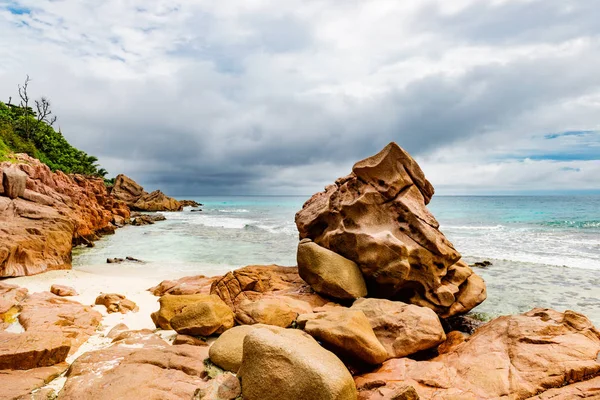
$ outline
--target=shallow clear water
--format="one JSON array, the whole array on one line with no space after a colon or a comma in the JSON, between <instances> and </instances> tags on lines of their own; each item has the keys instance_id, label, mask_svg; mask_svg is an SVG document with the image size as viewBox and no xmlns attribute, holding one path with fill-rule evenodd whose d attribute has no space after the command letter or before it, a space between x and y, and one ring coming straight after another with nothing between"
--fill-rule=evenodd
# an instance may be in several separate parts
<instances>
[{"instance_id":1,"label":"shallow clear water","mask_svg":"<svg viewBox=\"0 0 600 400\"><path fill-rule=\"evenodd\" d=\"M485 278L488 288L488 299L476 309L492 316L526 311L536 306L581 311L600 326L600 196L512 196L452 197L436 196L429 207L440 223L442 230L468 262L491 260L494 266L477 269L477 273ZM122 264L122 268L140 270L157 269L195 274L220 274L243 265L276 263L282 265L295 265L295 252L298 239L293 217L308 197L206 197L194 199L204 204L202 212L192 212L189 208L180 213L165 213L168 220L144 227L126 227L100 240L93 249L75 249L74 265L94 265L100 268L106 265L106 258L131 256L150 262L144 265Z\"/></svg>"}]
</instances>

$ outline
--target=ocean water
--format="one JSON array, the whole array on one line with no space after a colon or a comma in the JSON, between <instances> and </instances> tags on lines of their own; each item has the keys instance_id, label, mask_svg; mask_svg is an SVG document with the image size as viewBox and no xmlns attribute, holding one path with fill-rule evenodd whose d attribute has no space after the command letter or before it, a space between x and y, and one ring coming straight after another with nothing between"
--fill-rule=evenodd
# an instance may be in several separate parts
<instances>
[{"instance_id":1,"label":"ocean water","mask_svg":"<svg viewBox=\"0 0 600 400\"><path fill-rule=\"evenodd\" d=\"M561 310L570 309L585 313L600 327L600 196L435 196L429 207L440 223L440 228L468 262L490 260L494 265L476 270L487 282L488 299L475 310L489 317L526 311L534 307L549 307ZM180 213L165 213L166 221L143 227L125 227L97 242L94 248L79 248L74 251L74 266L101 269L106 266L106 258L131 256L143 260L148 264L123 263L121 268L142 273L149 269L171 272L209 275L222 274L237 267L253 264L267 264L294 265L298 235L294 222L294 216L308 196L300 197L206 197L194 199L204 204L201 212L192 212L190 208Z\"/></svg>"}]
</instances>

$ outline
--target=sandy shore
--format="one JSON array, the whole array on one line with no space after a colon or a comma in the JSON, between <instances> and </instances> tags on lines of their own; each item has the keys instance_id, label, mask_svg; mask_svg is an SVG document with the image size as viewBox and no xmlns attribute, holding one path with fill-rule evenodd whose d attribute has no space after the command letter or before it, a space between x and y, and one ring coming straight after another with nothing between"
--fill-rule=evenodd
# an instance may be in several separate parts
<instances>
[{"instance_id":1,"label":"sandy shore","mask_svg":"<svg viewBox=\"0 0 600 400\"><path fill-rule=\"evenodd\" d=\"M67 298L93 307L103 315L102 325L99 329L100 334L108 332L112 327L120 323L124 323L131 329L156 329L149 314L159 309L158 298L146 290L166 279L177 279L190 273L167 271L153 268L147 264L134 265L130 264L113 264L115 265L91 266L77 267L71 270L52 271L37 275L7 279L8 283L15 284L28 289L30 293L49 291L52 284L66 285L74 288L80 295ZM108 314L104 306L94 305L96 297L102 293L116 293L124 295L138 305L139 311L134 313L130 312L125 314L117 313Z\"/></svg>"}]
</instances>

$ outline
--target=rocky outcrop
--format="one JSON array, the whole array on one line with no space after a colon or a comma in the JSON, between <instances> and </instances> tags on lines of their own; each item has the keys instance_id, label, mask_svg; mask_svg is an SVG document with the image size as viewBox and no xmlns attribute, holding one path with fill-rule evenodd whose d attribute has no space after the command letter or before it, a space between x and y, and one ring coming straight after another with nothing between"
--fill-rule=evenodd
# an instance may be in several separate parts
<instances>
[{"instance_id":1,"label":"rocky outcrop","mask_svg":"<svg viewBox=\"0 0 600 400\"><path fill-rule=\"evenodd\" d=\"M592 381L588 383L580 383L593 378L600 373L600 334L585 316L571 311L562 313L545 309L536 309L524 314L498 318L480 328L463 343L456 346L448 352L428 361L417 361L406 358L388 360L375 372L360 376L355 379L360 394L359 398L364 400L391 399L390 394L400 385L414 387L422 400L479 399L490 399L507 398L518 400L534 397L538 399L560 398L567 399L569 393L577 393L580 388L587 390L597 384Z\"/></svg>"},{"instance_id":2,"label":"rocky outcrop","mask_svg":"<svg viewBox=\"0 0 600 400\"><path fill-rule=\"evenodd\" d=\"M120 173L116 178L115 183L112 189L111 194L116 198L126 203L132 210L141 211L179 211L183 209L183 205L175 199L167 196L159 190L149 193L145 192L143 188L130 178Z\"/></svg>"},{"instance_id":3,"label":"rocky outcrop","mask_svg":"<svg viewBox=\"0 0 600 400\"><path fill-rule=\"evenodd\" d=\"M343 300L356 299L367 295L367 288L364 279L358 266L352 261L316 244L309 239L304 239L299 244L297 252L297 259L299 275L317 292L323 295Z\"/></svg>"},{"instance_id":4,"label":"rocky outcrop","mask_svg":"<svg viewBox=\"0 0 600 400\"><path fill-rule=\"evenodd\" d=\"M470 269L458 252L439 230L439 225L426 206L435 192L416 162L395 143L391 143L379 153L355 164L351 174L326 187L325 191L314 195L296 215L296 223L301 239L309 238L319 245L355 262L361 270L367 284L369 296L400 300L431 308L441 316L446 317L467 312L485 299L486 294L484 281Z\"/></svg>"},{"instance_id":5,"label":"rocky outcrop","mask_svg":"<svg viewBox=\"0 0 600 400\"><path fill-rule=\"evenodd\" d=\"M310 313L312 309L308 303L290 298L271 298L265 297L256 301L244 300L238 303L236 307L235 319L238 323L247 325L258 324L274 325L285 328L290 326L295 321L299 314L299 310L303 310Z\"/></svg>"},{"instance_id":6,"label":"rocky outcrop","mask_svg":"<svg viewBox=\"0 0 600 400\"><path fill-rule=\"evenodd\" d=\"M0 395L2 399L9 399L26 400L35 399L44 400L54 398L53 395L44 397L41 392L35 393L40 397L35 397L31 393L35 390L40 388L54 379L66 371L68 367L68 363L62 363L47 367L43 367L26 370L0 370Z\"/></svg>"},{"instance_id":7,"label":"rocky outcrop","mask_svg":"<svg viewBox=\"0 0 600 400\"><path fill-rule=\"evenodd\" d=\"M89 307L74 301L59 297L49 292L42 292L32 294L19 304L21 311L18 316L18 320L25 330L33 332L60 332L68 341L70 345L70 349L69 353L72 354L95 332L102 319L101 314Z\"/></svg>"},{"instance_id":8,"label":"rocky outcrop","mask_svg":"<svg viewBox=\"0 0 600 400\"><path fill-rule=\"evenodd\" d=\"M274 310L280 315L294 313L300 314L310 312L316 307L322 306L329 302L317 294L299 277L297 268L271 265L267 266L248 266L228 273L213 282L210 292L217 295L235 312L238 323L259 323L273 319L268 314L269 310ZM265 299L265 303L252 307L250 303L260 303Z\"/></svg>"},{"instance_id":9,"label":"rocky outcrop","mask_svg":"<svg viewBox=\"0 0 600 400\"><path fill-rule=\"evenodd\" d=\"M53 172L41 162L28 156L20 154L15 156L19 164L0 163L3 190L0 196L0 277L30 275L53 269L70 268L71 258L71 248L73 244L89 243L100 235L113 232L115 228L112 222L116 217L129 219L129 208L123 203L110 196L101 178L86 177L79 175L67 175L59 171ZM25 179L25 187L23 190L23 179Z\"/></svg>"},{"instance_id":10,"label":"rocky outcrop","mask_svg":"<svg viewBox=\"0 0 600 400\"><path fill-rule=\"evenodd\" d=\"M0 332L0 370L25 370L34 368L51 366L65 361L70 349L70 344L59 330L46 332L40 331L31 331L19 333Z\"/></svg>"},{"instance_id":11,"label":"rocky outcrop","mask_svg":"<svg viewBox=\"0 0 600 400\"><path fill-rule=\"evenodd\" d=\"M332 353L324 349L312 338L301 331L294 329L272 328L270 329L256 329L246 335L244 339L242 363L238 373L242 386L242 393L244 400L271 400L292 399L315 400L352 400L358 398L352 377L342 362Z\"/></svg>"},{"instance_id":12,"label":"rocky outcrop","mask_svg":"<svg viewBox=\"0 0 600 400\"><path fill-rule=\"evenodd\" d=\"M207 277L203 275L194 276L184 277L178 280L166 280L159 283L158 285L148 289L154 296L162 296L166 294L178 295L199 294L209 294L211 289L212 283L222 277Z\"/></svg>"},{"instance_id":13,"label":"rocky outcrop","mask_svg":"<svg viewBox=\"0 0 600 400\"><path fill-rule=\"evenodd\" d=\"M235 375L228 373L219 375L215 378L208 381L205 385L200 388L198 388L192 400L233 400L240 399L241 391L241 387L238 379Z\"/></svg>"},{"instance_id":14,"label":"rocky outcrop","mask_svg":"<svg viewBox=\"0 0 600 400\"><path fill-rule=\"evenodd\" d=\"M102 305L106 307L108 313L112 313L119 312L124 314L130 311L137 312L139 309L135 302L128 299L123 295L118 294L114 293L108 294L102 294L97 297L95 301L95 305Z\"/></svg>"},{"instance_id":15,"label":"rocky outcrop","mask_svg":"<svg viewBox=\"0 0 600 400\"><path fill-rule=\"evenodd\" d=\"M73 363L68 372L66 384L57 399L66 400L95 399L99 400L128 399L163 399L168 400L191 399L198 388L207 384L203 378L205 374L204 360L209 350L205 347L185 345L171 346L152 333L138 335L134 335L127 339L117 341L108 348L83 354Z\"/></svg>"},{"instance_id":16,"label":"rocky outcrop","mask_svg":"<svg viewBox=\"0 0 600 400\"><path fill-rule=\"evenodd\" d=\"M301 315L298 319L298 325L306 332L315 338L327 348L343 359L347 359L351 362L356 361L369 364L380 364L388 358L387 352L375 335L366 316L362 311L341 308L337 310Z\"/></svg>"},{"instance_id":17,"label":"rocky outcrop","mask_svg":"<svg viewBox=\"0 0 600 400\"><path fill-rule=\"evenodd\" d=\"M377 337L387 351L389 358L399 358L432 348L443 342L446 338L443 328L437 315L429 308L381 299L363 298L354 302L351 309L362 311L366 316Z\"/></svg>"}]
</instances>

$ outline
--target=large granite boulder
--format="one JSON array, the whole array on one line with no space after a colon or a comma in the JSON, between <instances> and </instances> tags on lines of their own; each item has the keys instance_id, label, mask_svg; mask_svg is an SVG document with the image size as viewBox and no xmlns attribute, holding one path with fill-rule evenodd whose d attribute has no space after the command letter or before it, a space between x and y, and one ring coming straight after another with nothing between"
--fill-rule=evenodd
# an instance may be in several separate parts
<instances>
[{"instance_id":1,"label":"large granite boulder","mask_svg":"<svg viewBox=\"0 0 600 400\"><path fill-rule=\"evenodd\" d=\"M348 309L340 307L336 310L301 315L298 319L298 325L306 332L315 338L327 348L342 358L352 362L361 362L369 364L380 364L388 358L387 352L375 335L365 314L361 311Z\"/></svg>"},{"instance_id":2,"label":"large granite boulder","mask_svg":"<svg viewBox=\"0 0 600 400\"><path fill-rule=\"evenodd\" d=\"M11 199L15 199L24 195L26 187L27 178L27 174L16 168L5 168L0 171L2 178L3 194Z\"/></svg>"},{"instance_id":3,"label":"large granite boulder","mask_svg":"<svg viewBox=\"0 0 600 400\"><path fill-rule=\"evenodd\" d=\"M343 300L356 299L367 295L367 288L361 272L356 263L343 257L332 251L320 246L308 239L304 239L298 244L297 257L298 271L300 276L317 292L323 295Z\"/></svg>"},{"instance_id":4,"label":"large granite boulder","mask_svg":"<svg viewBox=\"0 0 600 400\"><path fill-rule=\"evenodd\" d=\"M243 345L246 335L256 329L264 328L271 329L270 325L258 324L253 325L244 325L236 326L226 331L210 346L209 353L210 360L216 365L228 371L237 373L242 363L243 351ZM277 332L276 327L273 331Z\"/></svg>"},{"instance_id":5,"label":"large granite boulder","mask_svg":"<svg viewBox=\"0 0 600 400\"><path fill-rule=\"evenodd\" d=\"M342 362L332 353L324 349L312 338L300 330L292 329L273 328L269 329L255 329L244 337L242 363L238 373L242 386L242 393L244 400L278 400L287 399L310 400L352 400L358 397L352 377Z\"/></svg>"},{"instance_id":6,"label":"large granite boulder","mask_svg":"<svg viewBox=\"0 0 600 400\"><path fill-rule=\"evenodd\" d=\"M325 191L314 195L296 215L296 223L301 239L308 238L320 245L356 263L364 276L370 297L395 299L431 308L443 317L467 312L485 299L486 294L484 281L472 272L459 253L438 229L440 225L426 207L435 191L410 155L393 142L379 153L355 164L351 174L326 187Z\"/></svg>"},{"instance_id":7,"label":"large granite boulder","mask_svg":"<svg viewBox=\"0 0 600 400\"><path fill-rule=\"evenodd\" d=\"M383 299L363 298L354 302L351 309L362 311L366 316L377 337L387 351L389 358L400 358L424 350L432 348L442 343L446 338L441 322L435 312L429 308Z\"/></svg>"},{"instance_id":8,"label":"large granite boulder","mask_svg":"<svg viewBox=\"0 0 600 400\"><path fill-rule=\"evenodd\" d=\"M213 295L209 295L206 300L194 303L187 306L171 319L170 324L173 329L179 333L184 334L198 336L208 336L222 333L234 326L234 315L230 308L219 298Z\"/></svg>"},{"instance_id":9,"label":"large granite boulder","mask_svg":"<svg viewBox=\"0 0 600 400\"><path fill-rule=\"evenodd\" d=\"M181 278L177 280L165 280L159 283L158 285L148 289L154 296L162 296L165 294L179 295L200 294L209 294L212 283L216 280L221 278L219 277L207 277L203 275L199 275L195 276L190 276Z\"/></svg>"},{"instance_id":10,"label":"large granite boulder","mask_svg":"<svg viewBox=\"0 0 600 400\"><path fill-rule=\"evenodd\" d=\"M221 333L234 326L234 315L231 309L218 296L208 294L174 295L166 294L159 299L160 307L159 311L155 312L151 316L156 326L163 329L173 329L182 334L207 336L216 333Z\"/></svg>"},{"instance_id":11,"label":"large granite boulder","mask_svg":"<svg viewBox=\"0 0 600 400\"><path fill-rule=\"evenodd\" d=\"M149 193L145 192L142 186L138 184L130 178L120 173L116 178L111 193L114 197L126 203L132 210L141 211L179 211L183 209L183 205L175 199L167 196L159 190Z\"/></svg>"},{"instance_id":12,"label":"large granite boulder","mask_svg":"<svg viewBox=\"0 0 600 400\"><path fill-rule=\"evenodd\" d=\"M463 343L454 347L447 353L428 361L417 361L406 358L388 360L376 371L355 378L361 400L379 400L390 399L391 393L400 386L410 385L417 391L421 400L449 400L454 399L477 400L502 398L518 400L531 398L542 399L571 399L568 395L591 390L599 382L583 383L600 374L600 334L585 316L571 311L562 313L546 309L535 309L524 314L497 318L479 329Z\"/></svg>"}]
</instances>

